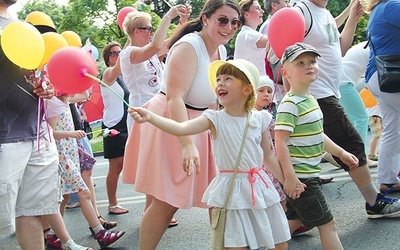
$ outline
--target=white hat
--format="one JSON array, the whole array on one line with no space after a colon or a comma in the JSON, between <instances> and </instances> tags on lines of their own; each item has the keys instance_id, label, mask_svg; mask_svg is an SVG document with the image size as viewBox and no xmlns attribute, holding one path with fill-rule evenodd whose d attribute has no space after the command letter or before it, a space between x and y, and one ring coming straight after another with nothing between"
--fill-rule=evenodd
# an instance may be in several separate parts
<instances>
[{"instance_id":1,"label":"white hat","mask_svg":"<svg viewBox=\"0 0 400 250\"><path fill-rule=\"evenodd\" d=\"M257 88L255 89L258 89L262 87L266 87L264 86L270 87L274 92L274 84L273 80L271 80L269 76L265 75L266 76L260 76L259 81L259 85L255 87Z\"/></svg>"}]
</instances>

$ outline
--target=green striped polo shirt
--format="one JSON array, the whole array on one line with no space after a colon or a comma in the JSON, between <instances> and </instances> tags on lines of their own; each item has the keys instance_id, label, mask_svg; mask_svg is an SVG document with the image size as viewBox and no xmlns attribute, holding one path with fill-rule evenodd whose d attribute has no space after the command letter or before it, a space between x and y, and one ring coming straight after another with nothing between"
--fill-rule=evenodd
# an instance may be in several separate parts
<instances>
[{"instance_id":1,"label":"green striped polo shirt","mask_svg":"<svg viewBox=\"0 0 400 250\"><path fill-rule=\"evenodd\" d=\"M301 175L318 174L321 170L320 163L323 150L324 135L323 134L323 116L316 99L311 96L304 96L288 92L284 97L279 105L276 120L275 130L284 130L292 132L288 141L288 146L293 166L296 173Z\"/></svg>"}]
</instances>

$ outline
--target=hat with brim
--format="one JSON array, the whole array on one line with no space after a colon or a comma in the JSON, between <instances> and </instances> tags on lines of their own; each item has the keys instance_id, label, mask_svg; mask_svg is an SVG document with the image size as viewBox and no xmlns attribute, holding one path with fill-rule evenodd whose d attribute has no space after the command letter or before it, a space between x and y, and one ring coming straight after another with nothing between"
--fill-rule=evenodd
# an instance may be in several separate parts
<instances>
[{"instance_id":1,"label":"hat with brim","mask_svg":"<svg viewBox=\"0 0 400 250\"><path fill-rule=\"evenodd\" d=\"M37 11L33 11L26 16L25 21L25 22L30 23L36 27L39 31L42 34L48 32L56 32L56 31L54 23L50 17L51 16L49 16L43 12Z\"/></svg>"},{"instance_id":2,"label":"hat with brim","mask_svg":"<svg viewBox=\"0 0 400 250\"><path fill-rule=\"evenodd\" d=\"M220 67L226 64L228 64L232 65L244 73L252 85L253 87L253 91L256 90L256 86L260 85L259 84L259 72L256 66L252 63L246 60L242 59L236 59L234 60L224 61L218 60L211 63L208 69L208 74L210 87L214 92L217 85L216 79L217 77L217 73ZM253 100L249 101L254 104L255 99L255 96L253 96Z\"/></svg>"},{"instance_id":3,"label":"hat with brim","mask_svg":"<svg viewBox=\"0 0 400 250\"><path fill-rule=\"evenodd\" d=\"M319 57L321 56L317 50L312 46L308 44L299 42L289 46L285 49L281 59L281 65L282 65L287 61L293 61L299 56L304 53L309 52L313 53L317 56Z\"/></svg>"}]
</instances>

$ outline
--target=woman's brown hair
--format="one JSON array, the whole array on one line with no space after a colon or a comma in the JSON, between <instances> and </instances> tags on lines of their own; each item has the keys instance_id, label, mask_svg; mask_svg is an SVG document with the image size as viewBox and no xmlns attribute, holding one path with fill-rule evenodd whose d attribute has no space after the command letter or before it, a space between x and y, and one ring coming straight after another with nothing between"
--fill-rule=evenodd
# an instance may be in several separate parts
<instances>
[{"instance_id":1,"label":"woman's brown hair","mask_svg":"<svg viewBox=\"0 0 400 250\"><path fill-rule=\"evenodd\" d=\"M102 55L103 59L107 67L109 67L109 62L110 52L112 48L116 46L121 47L119 43L115 42L110 42L103 48Z\"/></svg>"},{"instance_id":2,"label":"woman's brown hair","mask_svg":"<svg viewBox=\"0 0 400 250\"><path fill-rule=\"evenodd\" d=\"M238 2L235 0L207 0L204 6L199 15L199 17L183 25L181 28L177 29L171 37L170 40L169 48L182 37L187 34L197 31L201 31L203 27L202 16L204 15L208 18L209 18L219 9L225 5L226 5L232 8L237 11L237 12L240 16L240 11L238 6Z\"/></svg>"}]
</instances>

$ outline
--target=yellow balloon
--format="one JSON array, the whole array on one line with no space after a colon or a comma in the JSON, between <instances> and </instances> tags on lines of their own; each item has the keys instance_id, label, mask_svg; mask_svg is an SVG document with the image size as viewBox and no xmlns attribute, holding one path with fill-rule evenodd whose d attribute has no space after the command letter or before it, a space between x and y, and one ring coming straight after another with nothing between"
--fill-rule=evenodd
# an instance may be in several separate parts
<instances>
[{"instance_id":1,"label":"yellow balloon","mask_svg":"<svg viewBox=\"0 0 400 250\"><path fill-rule=\"evenodd\" d=\"M43 34L42 33L43 40L44 38L45 47L45 51L44 56L39 66L39 68L45 66L43 65L47 64L51 56L58 50L69 45L66 39L61 35L57 33L53 32L48 32Z\"/></svg>"},{"instance_id":2,"label":"yellow balloon","mask_svg":"<svg viewBox=\"0 0 400 250\"><path fill-rule=\"evenodd\" d=\"M45 47L44 41L39 31L33 26L25 22L19 21L15 21L8 24L4 29L1 35L1 45L4 52L8 59L20 67L30 70L38 68L38 67L42 60L44 55Z\"/></svg>"},{"instance_id":3,"label":"yellow balloon","mask_svg":"<svg viewBox=\"0 0 400 250\"><path fill-rule=\"evenodd\" d=\"M67 41L70 46L74 46L81 47L82 45L81 39L78 34L73 31L65 31L60 34L67 40Z\"/></svg>"},{"instance_id":4,"label":"yellow balloon","mask_svg":"<svg viewBox=\"0 0 400 250\"><path fill-rule=\"evenodd\" d=\"M369 89L365 88L361 90L360 93L359 93L363 102L365 107L368 108L375 107L373 106L377 105L377 101L373 95L370 91Z\"/></svg>"}]
</instances>

